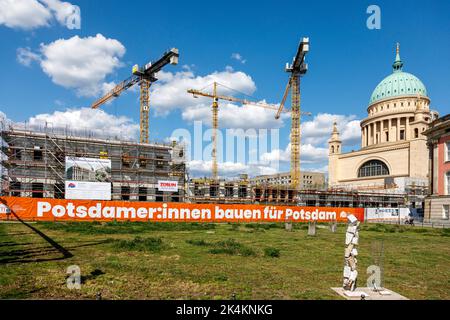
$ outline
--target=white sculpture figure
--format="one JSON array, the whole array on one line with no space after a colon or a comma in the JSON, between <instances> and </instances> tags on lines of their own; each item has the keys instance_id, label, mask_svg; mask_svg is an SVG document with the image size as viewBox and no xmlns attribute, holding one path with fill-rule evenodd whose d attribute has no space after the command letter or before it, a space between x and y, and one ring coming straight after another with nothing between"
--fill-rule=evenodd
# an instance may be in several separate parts
<instances>
[{"instance_id":1,"label":"white sculpture figure","mask_svg":"<svg viewBox=\"0 0 450 320\"><path fill-rule=\"evenodd\" d=\"M358 255L357 247L359 242L359 227L360 223L355 216L351 214L347 216L348 221L348 225L346 235L345 246L346 244L345 253L345 261L344 272L343 289L351 291L355 291L357 280L357 260L356 256Z\"/></svg>"}]
</instances>

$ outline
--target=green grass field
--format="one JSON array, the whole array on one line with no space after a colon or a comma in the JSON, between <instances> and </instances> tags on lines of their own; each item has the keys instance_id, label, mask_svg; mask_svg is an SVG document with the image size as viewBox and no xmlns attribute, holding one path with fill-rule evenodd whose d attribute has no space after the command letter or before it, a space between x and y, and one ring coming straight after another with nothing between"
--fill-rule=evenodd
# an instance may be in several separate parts
<instances>
[{"instance_id":1,"label":"green grass field","mask_svg":"<svg viewBox=\"0 0 450 320\"><path fill-rule=\"evenodd\" d=\"M325 224L319 227L316 237L307 236L307 225L296 225L293 232L284 231L282 224L257 224L111 223L34 223L30 225L42 234L21 223L0 223L0 299L95 299L96 294L100 291L103 299L230 299L234 296L238 299L340 299L329 287L341 286L342 278L345 225L339 226L337 233L332 233ZM359 260L359 286L366 286L366 270L378 257L379 248L383 245L384 286L411 299L450 299L450 229L428 229L382 225L363 225L360 233ZM82 283L80 290L69 290L66 285L66 270L71 264L81 267Z\"/></svg>"}]
</instances>

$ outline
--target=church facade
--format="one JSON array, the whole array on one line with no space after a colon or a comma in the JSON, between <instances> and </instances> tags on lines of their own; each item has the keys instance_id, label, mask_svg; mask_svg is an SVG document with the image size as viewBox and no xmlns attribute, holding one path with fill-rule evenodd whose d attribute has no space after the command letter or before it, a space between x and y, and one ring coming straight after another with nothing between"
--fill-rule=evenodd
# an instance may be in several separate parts
<instances>
[{"instance_id":1,"label":"church facade","mask_svg":"<svg viewBox=\"0 0 450 320\"><path fill-rule=\"evenodd\" d=\"M367 109L368 116L361 121L361 149L347 153L342 153L342 145L336 123L335 122L329 143L329 187L334 188L376 192L414 193L425 194L428 186L428 161L427 138L422 134L436 116L435 112L430 112L430 100L425 86L416 76L403 71L403 63L400 58L399 47L397 44L396 58L393 67L393 72L379 83L372 94Z\"/></svg>"}]
</instances>

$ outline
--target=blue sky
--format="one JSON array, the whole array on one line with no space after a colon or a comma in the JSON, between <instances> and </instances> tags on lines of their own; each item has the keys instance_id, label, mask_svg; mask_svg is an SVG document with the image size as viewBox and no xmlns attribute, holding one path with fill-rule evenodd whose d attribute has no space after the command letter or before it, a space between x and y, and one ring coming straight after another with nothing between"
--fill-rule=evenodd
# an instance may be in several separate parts
<instances>
[{"instance_id":1,"label":"blue sky","mask_svg":"<svg viewBox=\"0 0 450 320\"><path fill-rule=\"evenodd\" d=\"M102 94L106 83L117 83L130 75L132 64L143 64L156 59L168 48L177 47L181 53L179 66L167 66L151 94L150 136L152 140L165 140L175 129L184 128L192 132L194 120L206 120L209 101L197 101L185 94L183 85L205 84L212 79L222 80L232 87L250 94L256 100L279 103L289 76L284 71L285 63L291 61L301 37L309 36L311 48L307 58L309 73L302 79L302 109L313 113L312 117L304 119L303 169L326 170L326 142L333 118L337 120L345 136L346 151L358 148L358 121L366 116L366 109L371 92L384 77L390 74L396 42L400 42L404 70L417 75L426 85L434 109L445 115L449 109L448 89L450 84L450 1L259 1L171 1L85 1L69 0L70 4L78 6L81 13L81 29L69 29L60 16L67 7L59 6L59 0L0 0L0 12L17 3L39 3L23 12L28 19L0 13L0 68L0 111L14 122L44 119L78 125L76 110L87 106ZM139 121L138 92L133 90L101 108L107 113L84 125L89 128L105 130L118 125L124 133L136 134ZM276 124L263 110L244 113L235 112L235 106L223 104L222 130L230 127L234 116L242 120L244 129L259 127L251 121L260 121L260 127L276 128L281 126L278 153L268 149L269 156L281 159L280 171L288 169L289 118ZM367 6L377 4L381 10L381 30L369 30L366 26ZM92 64L79 65L83 53L76 50L82 46L88 52L85 57L92 57L90 38L93 46L100 44L104 54L111 59L92 60ZM233 175L246 168L230 164L223 167L223 175ZM196 159L192 169L200 175L206 172L205 159ZM75 68L88 68L84 79L78 76L85 71ZM237 53L241 56L241 61L231 57ZM14 14L19 15L22 8L15 8ZM81 70L74 76L69 70ZM34 12L34 7L44 9ZM260 173L271 173L264 169Z\"/></svg>"}]
</instances>

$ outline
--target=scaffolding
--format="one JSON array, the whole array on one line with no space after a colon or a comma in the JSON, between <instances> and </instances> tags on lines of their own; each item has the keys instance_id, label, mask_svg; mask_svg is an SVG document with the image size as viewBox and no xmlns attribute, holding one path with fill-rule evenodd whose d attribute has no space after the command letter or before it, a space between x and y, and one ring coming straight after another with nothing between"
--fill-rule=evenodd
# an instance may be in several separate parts
<instances>
[{"instance_id":1,"label":"scaffolding","mask_svg":"<svg viewBox=\"0 0 450 320\"><path fill-rule=\"evenodd\" d=\"M147 201L168 201L177 202L184 201L184 190L186 174L184 155L184 146L174 143L170 144L156 143L138 143L116 136L110 137L105 133L100 133L89 130L76 130L69 128L53 127L47 123L38 125L20 124L13 124L4 119L0 119L1 163L0 161L1 189L1 195L42 198L65 198L66 164L66 157L102 159L109 159L111 163L111 177L111 200ZM157 190L158 180L167 180L178 181L179 188L178 192L165 192Z\"/></svg>"},{"instance_id":2,"label":"scaffolding","mask_svg":"<svg viewBox=\"0 0 450 320\"><path fill-rule=\"evenodd\" d=\"M349 191L345 190L316 190L310 189L298 190L288 185L253 184L247 180L225 181L226 180L217 181L206 179L192 179L189 183L189 191L187 195L187 200L193 203L217 203L240 204L257 204L324 207L404 207L406 204L406 198L404 194L396 194L390 193Z\"/></svg>"}]
</instances>

